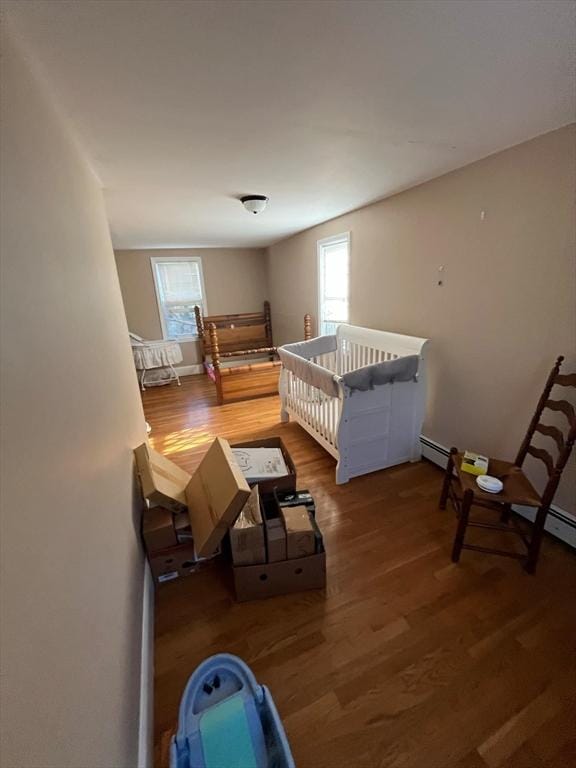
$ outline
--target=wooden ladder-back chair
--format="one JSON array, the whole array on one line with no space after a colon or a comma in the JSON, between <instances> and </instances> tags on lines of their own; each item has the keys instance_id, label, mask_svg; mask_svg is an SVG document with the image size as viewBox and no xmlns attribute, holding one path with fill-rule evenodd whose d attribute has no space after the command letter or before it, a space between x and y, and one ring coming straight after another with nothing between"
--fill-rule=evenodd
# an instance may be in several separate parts
<instances>
[{"instance_id":1,"label":"wooden ladder-back chair","mask_svg":"<svg viewBox=\"0 0 576 768\"><path fill-rule=\"evenodd\" d=\"M523 560L527 571L534 574L538 559L547 515L576 439L576 411L573 405L564 399L550 399L551 392L554 386L576 388L576 373L560 374L560 368L564 359L561 355L554 365L518 453L513 463L493 459L489 460L488 473L502 480L504 487L500 493L492 494L482 491L476 483L476 476L461 470L462 454L455 448L451 449L440 500L440 508L444 509L449 498L457 511L458 521L451 559L458 563L462 549L466 549L502 555ZM519 535L527 551L521 553L464 543L468 526L496 530ZM549 479L541 495L536 491L521 469L528 454L544 463ZM529 532L511 515L512 505L517 505L537 508L535 519ZM500 524L469 520L471 507L481 507L500 511ZM556 461L548 451L531 444L536 433L546 436L555 443L557 450ZM546 409L562 414L565 418L564 429L541 422L541 416Z\"/></svg>"}]
</instances>

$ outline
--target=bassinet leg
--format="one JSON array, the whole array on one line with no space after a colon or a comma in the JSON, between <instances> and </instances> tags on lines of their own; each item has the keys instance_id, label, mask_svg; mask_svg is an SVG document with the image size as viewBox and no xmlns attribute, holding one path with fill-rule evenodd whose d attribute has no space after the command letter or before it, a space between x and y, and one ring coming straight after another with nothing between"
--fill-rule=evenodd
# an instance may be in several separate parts
<instances>
[{"instance_id":1,"label":"bassinet leg","mask_svg":"<svg viewBox=\"0 0 576 768\"><path fill-rule=\"evenodd\" d=\"M171 366L169 366L174 378L176 381L178 386L182 386L181 385L180 379L178 374L174 368L172 364L169 365Z\"/></svg>"},{"instance_id":2,"label":"bassinet leg","mask_svg":"<svg viewBox=\"0 0 576 768\"><path fill-rule=\"evenodd\" d=\"M282 406L280 412L280 417L281 423L289 423L290 419L289 413Z\"/></svg>"},{"instance_id":3,"label":"bassinet leg","mask_svg":"<svg viewBox=\"0 0 576 768\"><path fill-rule=\"evenodd\" d=\"M140 386L142 391L145 391L145 379L146 369L143 369L142 372L140 379Z\"/></svg>"}]
</instances>

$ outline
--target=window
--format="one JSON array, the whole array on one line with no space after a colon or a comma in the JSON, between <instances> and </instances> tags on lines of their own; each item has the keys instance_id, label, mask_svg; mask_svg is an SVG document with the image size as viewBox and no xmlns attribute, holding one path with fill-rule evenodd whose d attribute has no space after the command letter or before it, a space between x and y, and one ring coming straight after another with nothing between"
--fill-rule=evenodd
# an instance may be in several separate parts
<instances>
[{"instance_id":1,"label":"window","mask_svg":"<svg viewBox=\"0 0 576 768\"><path fill-rule=\"evenodd\" d=\"M321 335L334 334L339 323L347 323L349 318L349 260L350 238L349 233L346 233L318 241L318 269L319 303L318 313L319 321L319 331Z\"/></svg>"},{"instance_id":2,"label":"window","mask_svg":"<svg viewBox=\"0 0 576 768\"><path fill-rule=\"evenodd\" d=\"M176 257L152 257L151 261L163 335L164 339L176 339L181 340L192 339L197 336L197 330L194 310L195 304L200 307L203 314L207 314L201 259L197 257L174 256Z\"/></svg>"}]
</instances>

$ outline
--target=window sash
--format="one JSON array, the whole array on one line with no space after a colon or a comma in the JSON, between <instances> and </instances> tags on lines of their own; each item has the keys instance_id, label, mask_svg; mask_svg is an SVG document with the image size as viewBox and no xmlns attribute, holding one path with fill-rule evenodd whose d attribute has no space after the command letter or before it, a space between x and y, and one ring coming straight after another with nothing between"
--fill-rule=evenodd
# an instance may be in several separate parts
<instances>
[{"instance_id":1,"label":"window sash","mask_svg":"<svg viewBox=\"0 0 576 768\"><path fill-rule=\"evenodd\" d=\"M197 304L200 308L204 316L207 312L201 257L173 256L175 257L152 257L151 262L158 308L163 338L181 341L194 340L198 338L194 309ZM180 280L177 272L170 276L170 270L166 267L171 264L194 264L194 269L187 279L186 273L181 273ZM179 288L183 296L178 297Z\"/></svg>"}]
</instances>

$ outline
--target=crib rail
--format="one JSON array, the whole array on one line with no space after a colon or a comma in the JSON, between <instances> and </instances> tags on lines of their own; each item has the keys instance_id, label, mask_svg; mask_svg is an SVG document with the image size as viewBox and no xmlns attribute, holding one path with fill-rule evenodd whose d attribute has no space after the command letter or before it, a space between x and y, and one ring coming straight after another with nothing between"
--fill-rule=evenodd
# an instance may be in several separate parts
<instances>
[{"instance_id":1,"label":"crib rail","mask_svg":"<svg viewBox=\"0 0 576 768\"><path fill-rule=\"evenodd\" d=\"M336 365L336 372L341 376L351 371L370 365L397 359L400 355L394 352L387 351L382 349L376 349L367 345L343 339L339 344Z\"/></svg>"},{"instance_id":2,"label":"crib rail","mask_svg":"<svg viewBox=\"0 0 576 768\"><path fill-rule=\"evenodd\" d=\"M365 366L388 361L415 354L421 356L427 340L421 338L357 327L345 324L341 324L338 328L337 334L338 344L337 351L336 372L341 375Z\"/></svg>"},{"instance_id":3,"label":"crib rail","mask_svg":"<svg viewBox=\"0 0 576 768\"><path fill-rule=\"evenodd\" d=\"M281 393L284 411L291 415L320 442L329 453L338 459L338 430L342 407L342 397L331 397L315 387L303 381L289 370L282 368ZM324 366L322 359L328 355L323 355L313 360Z\"/></svg>"}]
</instances>

